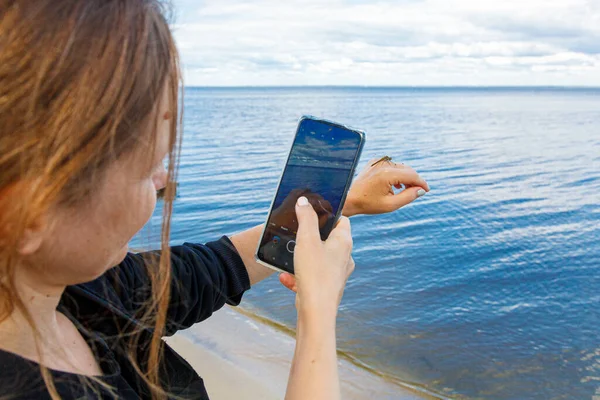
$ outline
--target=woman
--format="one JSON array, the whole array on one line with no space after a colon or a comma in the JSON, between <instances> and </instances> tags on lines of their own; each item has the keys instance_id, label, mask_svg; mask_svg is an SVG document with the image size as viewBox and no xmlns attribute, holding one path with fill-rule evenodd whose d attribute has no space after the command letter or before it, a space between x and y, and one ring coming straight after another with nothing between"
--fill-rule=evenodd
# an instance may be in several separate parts
<instances>
[{"instance_id":1,"label":"woman","mask_svg":"<svg viewBox=\"0 0 600 400\"><path fill-rule=\"evenodd\" d=\"M208 398L201 377L160 338L205 319L226 303L238 305L244 292L273 272L255 263L253 256L262 226L202 245L189 243L169 248L168 243L174 185L180 138L177 131L179 71L177 52L160 4L154 0L0 0L0 397L5 398ZM335 317L345 283L353 268L349 221L343 216L327 241L320 241L316 213L301 197L296 208L300 227L295 254L296 277L281 274L280 282L297 293L298 324L297 343L286 397L292 399L332 399L340 398L335 349ZM366 167L354 183L343 214L390 212L408 203L428 189L427 184L409 167L388 162ZM127 253L127 243L150 218L156 203L156 191L166 188L161 251L137 254ZM403 192L394 196L391 186L407 185Z\"/></svg>"}]
</instances>

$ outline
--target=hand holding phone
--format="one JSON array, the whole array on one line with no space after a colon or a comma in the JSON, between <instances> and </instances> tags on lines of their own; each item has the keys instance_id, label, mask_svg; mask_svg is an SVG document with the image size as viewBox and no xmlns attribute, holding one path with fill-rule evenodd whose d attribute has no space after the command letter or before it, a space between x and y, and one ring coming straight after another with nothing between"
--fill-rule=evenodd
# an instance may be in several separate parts
<instances>
[{"instance_id":1,"label":"hand holding phone","mask_svg":"<svg viewBox=\"0 0 600 400\"><path fill-rule=\"evenodd\" d=\"M299 224L296 251L294 255L295 274L296 286L293 290L297 291L296 306L300 317L315 318L326 318L335 317L348 278L354 269L354 262L351 255L353 245L349 218L341 216L325 242L321 240L319 230L319 218L311 203L304 204L296 203L296 210Z\"/></svg>"}]
</instances>

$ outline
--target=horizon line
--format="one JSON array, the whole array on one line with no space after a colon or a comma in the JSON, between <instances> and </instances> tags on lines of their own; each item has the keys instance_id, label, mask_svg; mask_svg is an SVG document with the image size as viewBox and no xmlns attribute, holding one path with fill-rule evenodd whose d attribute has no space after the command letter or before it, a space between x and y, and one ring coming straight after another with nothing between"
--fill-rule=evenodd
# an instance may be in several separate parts
<instances>
[{"instance_id":1,"label":"horizon line","mask_svg":"<svg viewBox=\"0 0 600 400\"><path fill-rule=\"evenodd\" d=\"M259 89L262 88L352 88L367 89L371 88L400 89L600 89L600 86L574 85L338 85L332 84L330 85L184 85L184 87L195 88L221 89L234 88L246 88L250 89L255 88Z\"/></svg>"}]
</instances>

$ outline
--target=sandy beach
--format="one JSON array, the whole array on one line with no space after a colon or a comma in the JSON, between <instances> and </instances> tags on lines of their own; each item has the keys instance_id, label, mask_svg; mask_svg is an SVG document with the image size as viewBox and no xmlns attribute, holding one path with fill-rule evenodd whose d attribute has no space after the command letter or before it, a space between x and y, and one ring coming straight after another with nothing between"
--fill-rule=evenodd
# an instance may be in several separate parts
<instances>
[{"instance_id":1,"label":"sandy beach","mask_svg":"<svg viewBox=\"0 0 600 400\"><path fill-rule=\"evenodd\" d=\"M226 306L207 320L165 340L186 359L198 372L204 380L211 399L222 400L237 398L252 400L283 399L285 392L295 341L290 335ZM353 400L372 398L383 399L415 399L434 398L388 381L381 377L355 365L347 360L339 359L342 398Z\"/></svg>"}]
</instances>

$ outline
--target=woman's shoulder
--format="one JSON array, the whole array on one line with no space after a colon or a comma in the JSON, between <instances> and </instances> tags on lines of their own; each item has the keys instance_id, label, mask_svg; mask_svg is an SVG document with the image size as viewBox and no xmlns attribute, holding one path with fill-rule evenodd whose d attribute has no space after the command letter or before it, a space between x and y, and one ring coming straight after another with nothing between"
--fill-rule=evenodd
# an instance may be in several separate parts
<instances>
[{"instance_id":1,"label":"woman's shoulder","mask_svg":"<svg viewBox=\"0 0 600 400\"><path fill-rule=\"evenodd\" d=\"M27 359L15 353L0 348L0 381L4 382L15 376L21 375L30 371L39 370L38 364L36 362Z\"/></svg>"},{"instance_id":2,"label":"woman's shoulder","mask_svg":"<svg viewBox=\"0 0 600 400\"><path fill-rule=\"evenodd\" d=\"M39 365L35 362L14 353L0 349L0 397L9 396L15 399L44 399L49 398L40 371Z\"/></svg>"},{"instance_id":3,"label":"woman's shoulder","mask_svg":"<svg viewBox=\"0 0 600 400\"><path fill-rule=\"evenodd\" d=\"M40 366L37 362L33 361L11 352L0 349L0 398L8 398L16 400L50 400L51 398L46 385L41 374ZM48 369L57 392L62 399L90 398L90 391L96 391L102 388L94 388L89 385L93 382L86 379L84 376L71 373ZM118 383L121 382L116 379L112 379Z\"/></svg>"}]
</instances>

